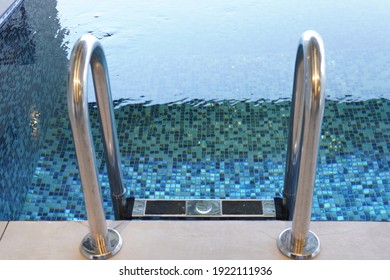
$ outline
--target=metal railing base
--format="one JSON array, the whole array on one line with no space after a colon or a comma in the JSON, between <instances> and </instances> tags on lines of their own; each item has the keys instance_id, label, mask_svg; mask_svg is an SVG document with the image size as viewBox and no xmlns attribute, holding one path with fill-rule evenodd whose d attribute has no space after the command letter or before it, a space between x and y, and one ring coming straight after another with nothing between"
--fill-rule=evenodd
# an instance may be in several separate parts
<instances>
[{"instance_id":1,"label":"metal railing base","mask_svg":"<svg viewBox=\"0 0 390 280\"><path fill-rule=\"evenodd\" d=\"M299 260L303 260L310 259L315 257L319 254L320 250L320 243L319 239L312 231L308 231L308 235L305 244L305 246L301 247L297 247L293 245L291 238L292 234L292 229L288 228L282 232L279 236L277 243L279 249L281 253L290 258Z\"/></svg>"},{"instance_id":2,"label":"metal railing base","mask_svg":"<svg viewBox=\"0 0 390 280\"><path fill-rule=\"evenodd\" d=\"M81 253L88 259L100 260L104 260L109 258L113 256L119 252L122 246L123 242L121 237L119 233L114 229L108 228L108 232L105 240L100 244L96 244L91 235L92 234L87 234L82 241L80 248Z\"/></svg>"}]
</instances>

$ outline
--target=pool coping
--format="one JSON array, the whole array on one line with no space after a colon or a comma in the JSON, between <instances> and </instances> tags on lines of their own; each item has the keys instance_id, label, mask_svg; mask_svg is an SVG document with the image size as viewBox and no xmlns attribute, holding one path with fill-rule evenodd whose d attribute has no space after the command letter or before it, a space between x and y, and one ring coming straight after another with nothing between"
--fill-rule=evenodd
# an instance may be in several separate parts
<instances>
[{"instance_id":1,"label":"pool coping","mask_svg":"<svg viewBox=\"0 0 390 280\"><path fill-rule=\"evenodd\" d=\"M292 224L291 222L281 221L212 221L202 220L180 221L154 221L135 220L131 221L108 221L108 225L120 232L124 242L123 249L112 259L121 260L218 260L237 260L248 259L287 260L285 256L280 253L276 245L276 241L280 233ZM3 237L0 241L0 260L24 260L28 259L43 260L80 260L84 259L79 250L81 240L88 232L88 221L43 222L39 221L11 221L6 228ZM311 230L317 234L321 243L321 251L316 260L390 260L390 247L384 245L390 243L390 222L311 222ZM0 225L4 226L5 222Z\"/></svg>"},{"instance_id":2,"label":"pool coping","mask_svg":"<svg viewBox=\"0 0 390 280\"><path fill-rule=\"evenodd\" d=\"M8 18L12 13L24 0L3 0L2 4L1 2L0 5L0 27L5 23Z\"/></svg>"}]
</instances>

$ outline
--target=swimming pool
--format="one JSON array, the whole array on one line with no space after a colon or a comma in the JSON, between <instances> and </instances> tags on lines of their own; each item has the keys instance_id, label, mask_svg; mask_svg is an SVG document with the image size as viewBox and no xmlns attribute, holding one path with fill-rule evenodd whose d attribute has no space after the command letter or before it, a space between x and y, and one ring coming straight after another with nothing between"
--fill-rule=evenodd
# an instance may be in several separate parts
<instances>
[{"instance_id":1,"label":"swimming pool","mask_svg":"<svg viewBox=\"0 0 390 280\"><path fill-rule=\"evenodd\" d=\"M273 1L239 1L207 3L190 2L185 5L177 1L148 1L140 3L124 1L87 3L75 13L68 1L26 1L1 30L1 108L2 150L1 171L1 219L42 220L70 220L85 219L85 210L66 105L66 73L69 51L77 37L85 33L91 33L100 38L107 55L113 94L123 170L129 197L158 199L215 199L270 199L281 194L283 186L293 72L296 47L299 36L305 29L316 29L323 36L327 57L327 95L312 214L312 220L365 220L388 221L390 193L390 86L387 82L390 72L383 57L389 52L387 19L390 9L381 1L365 3L358 8L350 5L353 1L336 2L320 1L315 8L303 1L286 4ZM107 218L113 218L98 124L96 105L91 93L90 111ZM23 52L6 42L15 42L26 47ZM384 46L373 51L370 46Z\"/></svg>"}]
</instances>

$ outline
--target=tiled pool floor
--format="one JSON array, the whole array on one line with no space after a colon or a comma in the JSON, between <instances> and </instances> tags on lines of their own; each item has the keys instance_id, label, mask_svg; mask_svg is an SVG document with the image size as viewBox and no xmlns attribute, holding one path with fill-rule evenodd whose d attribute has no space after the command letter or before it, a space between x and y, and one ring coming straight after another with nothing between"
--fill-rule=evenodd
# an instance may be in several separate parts
<instances>
[{"instance_id":1,"label":"tiled pool floor","mask_svg":"<svg viewBox=\"0 0 390 280\"><path fill-rule=\"evenodd\" d=\"M216 198L231 199L272 198L281 194L283 186L290 102L282 100L276 102L227 100L215 101L192 100L192 101L158 105L136 104L123 106L116 109L115 114L122 159L122 168L129 196L137 198L166 199L185 198L189 199ZM365 220L386 221L390 220L390 100L376 99L366 101L346 102L326 101L312 215L312 220ZM50 120L50 124L20 220L74 220L86 218L80 181L66 106L62 106L56 113L57 117ZM101 142L96 107L91 103L90 111L106 214L108 218L113 219L108 182L103 161L103 147Z\"/></svg>"}]
</instances>

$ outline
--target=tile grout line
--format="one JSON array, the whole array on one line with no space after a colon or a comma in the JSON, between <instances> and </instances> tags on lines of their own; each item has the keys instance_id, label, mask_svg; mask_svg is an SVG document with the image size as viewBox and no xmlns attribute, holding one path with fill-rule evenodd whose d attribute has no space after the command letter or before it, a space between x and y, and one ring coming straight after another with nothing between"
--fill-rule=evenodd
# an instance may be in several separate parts
<instances>
[{"instance_id":1,"label":"tile grout line","mask_svg":"<svg viewBox=\"0 0 390 280\"><path fill-rule=\"evenodd\" d=\"M0 237L0 243L3 237L10 222L11 221L8 221Z\"/></svg>"}]
</instances>

